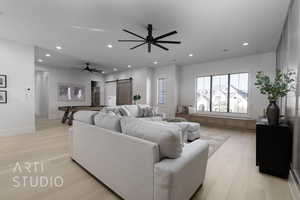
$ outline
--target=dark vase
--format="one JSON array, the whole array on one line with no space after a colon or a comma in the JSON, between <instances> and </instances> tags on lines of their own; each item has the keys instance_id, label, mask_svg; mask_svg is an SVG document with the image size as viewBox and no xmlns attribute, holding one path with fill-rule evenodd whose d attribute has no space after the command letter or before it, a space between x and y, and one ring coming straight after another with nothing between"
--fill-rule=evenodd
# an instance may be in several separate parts
<instances>
[{"instance_id":1,"label":"dark vase","mask_svg":"<svg viewBox=\"0 0 300 200\"><path fill-rule=\"evenodd\" d=\"M279 124L279 120L280 112L279 108L276 103L276 101L270 101L270 103L267 108L267 112L266 113L269 125L277 125Z\"/></svg>"}]
</instances>

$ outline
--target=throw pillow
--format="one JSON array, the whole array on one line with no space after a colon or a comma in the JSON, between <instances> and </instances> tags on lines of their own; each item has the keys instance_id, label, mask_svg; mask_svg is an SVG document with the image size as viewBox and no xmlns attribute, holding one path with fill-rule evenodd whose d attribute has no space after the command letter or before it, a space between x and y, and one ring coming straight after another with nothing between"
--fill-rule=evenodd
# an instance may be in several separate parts
<instances>
[{"instance_id":1,"label":"throw pillow","mask_svg":"<svg viewBox=\"0 0 300 200\"><path fill-rule=\"evenodd\" d=\"M107 112L105 113L111 112L115 113L117 115L121 115L120 110L119 112L119 107L105 107L103 110L103 112Z\"/></svg>"},{"instance_id":2,"label":"throw pillow","mask_svg":"<svg viewBox=\"0 0 300 200\"><path fill-rule=\"evenodd\" d=\"M145 107L144 110L144 117L153 117L155 113L154 114L153 108L149 106L150 107Z\"/></svg>"},{"instance_id":3,"label":"throw pillow","mask_svg":"<svg viewBox=\"0 0 300 200\"><path fill-rule=\"evenodd\" d=\"M129 110L124 106L123 108L123 106L119 108L119 112L120 112L122 116L131 116L131 114Z\"/></svg>"},{"instance_id":4,"label":"throw pillow","mask_svg":"<svg viewBox=\"0 0 300 200\"><path fill-rule=\"evenodd\" d=\"M149 105L145 104L139 104L138 107L138 116L140 117L144 117L145 115L145 108L150 107Z\"/></svg>"},{"instance_id":5,"label":"throw pillow","mask_svg":"<svg viewBox=\"0 0 300 200\"><path fill-rule=\"evenodd\" d=\"M181 128L175 125L170 124L166 123L164 124L156 122L145 120L135 118L125 117L121 119L121 125L122 133L136 137L153 142L158 144L160 153L160 159L167 158L177 158L181 156L182 150Z\"/></svg>"}]
</instances>

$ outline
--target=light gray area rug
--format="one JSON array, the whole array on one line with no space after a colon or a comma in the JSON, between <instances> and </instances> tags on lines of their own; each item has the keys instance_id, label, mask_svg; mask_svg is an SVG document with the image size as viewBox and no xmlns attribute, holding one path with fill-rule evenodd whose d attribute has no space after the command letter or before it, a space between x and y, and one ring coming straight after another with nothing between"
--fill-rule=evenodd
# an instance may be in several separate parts
<instances>
[{"instance_id":1,"label":"light gray area rug","mask_svg":"<svg viewBox=\"0 0 300 200\"><path fill-rule=\"evenodd\" d=\"M209 153L208 157L210 158L218 149L219 148L223 145L230 136L226 135L215 134L206 132L200 134L200 139L202 140L206 140L209 144Z\"/></svg>"}]
</instances>

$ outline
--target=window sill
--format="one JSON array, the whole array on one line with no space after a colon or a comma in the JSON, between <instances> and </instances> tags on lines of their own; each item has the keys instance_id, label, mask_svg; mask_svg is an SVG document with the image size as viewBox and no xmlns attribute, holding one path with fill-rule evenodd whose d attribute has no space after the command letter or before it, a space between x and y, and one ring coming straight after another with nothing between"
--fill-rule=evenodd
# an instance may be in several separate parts
<instances>
[{"instance_id":1,"label":"window sill","mask_svg":"<svg viewBox=\"0 0 300 200\"><path fill-rule=\"evenodd\" d=\"M192 113L189 115L200 116L214 117L221 118L238 119L244 119L251 120L252 119L249 115L248 113L243 114L241 113L227 113L211 112L195 112L197 113Z\"/></svg>"}]
</instances>

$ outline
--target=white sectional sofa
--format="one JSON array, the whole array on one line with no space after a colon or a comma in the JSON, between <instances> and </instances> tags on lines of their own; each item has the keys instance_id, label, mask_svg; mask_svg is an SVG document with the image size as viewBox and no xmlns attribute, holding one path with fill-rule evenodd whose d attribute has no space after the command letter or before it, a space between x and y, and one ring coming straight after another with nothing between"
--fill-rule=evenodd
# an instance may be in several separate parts
<instances>
[{"instance_id":1,"label":"white sectional sofa","mask_svg":"<svg viewBox=\"0 0 300 200\"><path fill-rule=\"evenodd\" d=\"M165 116L165 114L163 113L156 112L154 108L146 104L139 104L137 105L122 105L118 106L106 107L105 106L104 111L108 112L110 111L123 116L128 116L138 118L158 120L162 120Z\"/></svg>"},{"instance_id":2,"label":"white sectional sofa","mask_svg":"<svg viewBox=\"0 0 300 200\"><path fill-rule=\"evenodd\" d=\"M157 129L157 127L149 130L149 126L156 126L155 122L149 122L144 120L140 120L132 126L130 123L126 124L124 133L117 132L118 126L115 122L113 126L106 126L110 129L99 127L99 119L102 120L101 117L96 120L97 125L93 125L92 120L88 119L85 114L78 113L70 130L70 139L71 155L72 159L110 188L121 197L126 200L188 200L203 183L205 175L208 157L208 145L206 141L198 140L184 145L181 150L174 154L171 152L174 147L167 146L167 150L163 145L171 145L169 144L151 141L147 140L153 136L148 134ZM174 127L172 131L167 131L169 135L161 136L162 139L169 137L169 141L173 141L177 146L174 148L178 149L178 138L173 133L178 130ZM143 136L135 136L129 135L131 130L135 135L142 129L143 123L148 127ZM167 158L169 153L173 154L177 158ZM161 133L156 132L152 134L159 137ZM127 123L125 119L120 123ZM96 115L90 112L91 117ZM168 130L168 127L163 127L164 130ZM108 121L114 121L113 117ZM128 121L133 122L130 118ZM134 127L135 131L132 131Z\"/></svg>"}]
</instances>

